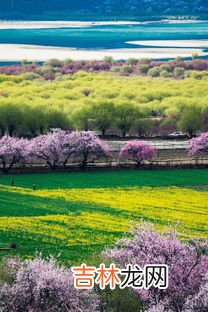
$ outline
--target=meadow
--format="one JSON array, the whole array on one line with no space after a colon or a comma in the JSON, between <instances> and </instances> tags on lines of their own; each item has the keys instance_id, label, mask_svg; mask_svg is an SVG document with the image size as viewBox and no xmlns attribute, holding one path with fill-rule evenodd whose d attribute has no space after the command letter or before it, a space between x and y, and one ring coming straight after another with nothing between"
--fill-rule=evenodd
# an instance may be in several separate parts
<instances>
[{"instance_id":1,"label":"meadow","mask_svg":"<svg viewBox=\"0 0 208 312\"><path fill-rule=\"evenodd\" d=\"M208 170L190 170L160 170L144 171L136 170L104 172L53 173L45 174L0 175L0 237L1 247L6 247L12 242L17 242L17 247L16 251L1 252L1 256L19 254L25 257L34 256L37 252L41 252L45 255L53 254L69 264L85 261L92 261L93 254L98 254L107 246L112 246L117 240L125 235L133 225L143 220L155 223L158 228L162 228L170 224L177 227L181 238L183 239L207 237L208 225L207 211L208 205ZM13 180L14 186L10 186Z\"/></svg>"}]
</instances>

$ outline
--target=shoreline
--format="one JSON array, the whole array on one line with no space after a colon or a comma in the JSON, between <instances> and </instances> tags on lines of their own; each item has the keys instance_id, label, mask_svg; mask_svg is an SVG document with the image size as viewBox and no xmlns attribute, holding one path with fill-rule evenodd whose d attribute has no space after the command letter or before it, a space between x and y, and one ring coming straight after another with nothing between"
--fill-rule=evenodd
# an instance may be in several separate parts
<instances>
[{"instance_id":1,"label":"shoreline","mask_svg":"<svg viewBox=\"0 0 208 312\"><path fill-rule=\"evenodd\" d=\"M194 20L174 20L162 19L159 21L147 21L143 22L137 21L87 21L22 21L0 20L0 30L17 29L40 29L63 28L85 28L97 26L120 25L141 25L164 24L176 24L197 23L201 23L206 22L208 21Z\"/></svg>"},{"instance_id":2,"label":"shoreline","mask_svg":"<svg viewBox=\"0 0 208 312\"><path fill-rule=\"evenodd\" d=\"M54 58L62 60L69 58L79 61L82 60L102 60L106 56L112 56L116 60L125 60L129 58L138 58L163 59L167 59L176 58L177 56L186 57L191 57L193 53L197 53L200 56L207 56L208 54L201 49L191 48L177 48L173 47L167 48L154 47L140 48L129 48L102 50L80 50L76 48L68 48L58 47L18 44L0 44L0 62L17 62L26 59L29 61L46 61Z\"/></svg>"},{"instance_id":3,"label":"shoreline","mask_svg":"<svg viewBox=\"0 0 208 312\"><path fill-rule=\"evenodd\" d=\"M150 47L162 47L167 48L165 47L178 48L195 48L199 49L203 48L204 49L208 48L208 39L199 39L195 40L191 39L186 39L188 40L142 40L130 41L124 42L131 45L136 45Z\"/></svg>"}]
</instances>

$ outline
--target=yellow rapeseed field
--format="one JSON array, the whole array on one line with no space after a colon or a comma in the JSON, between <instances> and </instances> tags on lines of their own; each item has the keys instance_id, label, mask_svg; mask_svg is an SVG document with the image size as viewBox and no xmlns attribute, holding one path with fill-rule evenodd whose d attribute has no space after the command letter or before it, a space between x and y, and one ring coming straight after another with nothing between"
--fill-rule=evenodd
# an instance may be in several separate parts
<instances>
[{"instance_id":1,"label":"yellow rapeseed field","mask_svg":"<svg viewBox=\"0 0 208 312\"><path fill-rule=\"evenodd\" d=\"M88 189L70 189L40 190L34 191L30 189L1 186L0 189L19 194L45 198L47 204L47 199L64 200L67 207L75 203L80 205L80 209L75 212L69 211L68 215L60 215L58 206L57 212L50 216L20 217L4 217L0 218L0 231L16 230L30 233L41 236L46 240L62 240L67 242L67 244L72 244L77 241L84 243L97 242L105 242L112 239L116 232L125 233L131 225L132 221L136 223L144 220L156 223L159 226L167 226L168 223L174 224L178 223L179 232L182 237L206 237L208 229L208 192L185 188L171 187L165 187L121 188L107 189L108 188ZM106 234L99 234L99 230L105 231ZM84 234L91 232L90 237Z\"/></svg>"}]
</instances>

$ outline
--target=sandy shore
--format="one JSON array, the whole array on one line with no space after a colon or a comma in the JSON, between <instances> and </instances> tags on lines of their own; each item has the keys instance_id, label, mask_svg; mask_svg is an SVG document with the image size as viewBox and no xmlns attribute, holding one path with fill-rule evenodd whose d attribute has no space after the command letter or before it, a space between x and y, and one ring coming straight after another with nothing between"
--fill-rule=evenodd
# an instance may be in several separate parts
<instances>
[{"instance_id":1,"label":"sandy shore","mask_svg":"<svg viewBox=\"0 0 208 312\"><path fill-rule=\"evenodd\" d=\"M71 28L90 27L94 26L111 25L132 25L141 24L141 22L115 21L109 21L95 22L91 21L87 22L79 21L0 21L0 30L7 29L38 29L59 28Z\"/></svg>"},{"instance_id":2,"label":"sandy shore","mask_svg":"<svg viewBox=\"0 0 208 312\"><path fill-rule=\"evenodd\" d=\"M136 45L148 46L161 47L176 47L201 48L208 48L208 40L152 40L144 41L141 40L137 41L129 41L125 43Z\"/></svg>"},{"instance_id":3,"label":"sandy shore","mask_svg":"<svg viewBox=\"0 0 208 312\"><path fill-rule=\"evenodd\" d=\"M73 48L52 47L40 46L29 45L9 44L0 44L0 61L6 62L13 61L19 61L25 59L32 61L44 61L48 60L52 58L57 58L63 60L69 58L76 60L102 60L106 56L111 56L117 60L132 58L149 58L153 59L170 58L174 58L178 56L186 57L190 57L193 53L197 53L202 56L203 55L208 55L203 50L191 48L192 49L174 48L146 48L124 49L102 50L80 50Z\"/></svg>"},{"instance_id":4,"label":"sandy shore","mask_svg":"<svg viewBox=\"0 0 208 312\"><path fill-rule=\"evenodd\" d=\"M91 21L87 22L81 21L4 21L0 20L0 30L7 29L37 29L58 28L71 28L90 27L94 26L111 25L134 25L166 23L167 24L175 24L194 23L198 23L203 21L185 20L172 20L150 21L143 22L125 21L94 21L96 22Z\"/></svg>"}]
</instances>

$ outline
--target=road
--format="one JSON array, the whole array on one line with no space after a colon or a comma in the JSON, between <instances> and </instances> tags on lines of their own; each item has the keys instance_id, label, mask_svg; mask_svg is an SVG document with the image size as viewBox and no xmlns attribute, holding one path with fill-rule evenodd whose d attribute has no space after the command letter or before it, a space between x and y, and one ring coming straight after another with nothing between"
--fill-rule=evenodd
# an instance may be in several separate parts
<instances>
[{"instance_id":1,"label":"road","mask_svg":"<svg viewBox=\"0 0 208 312\"><path fill-rule=\"evenodd\" d=\"M174 141L170 140L170 141L159 140L157 141L148 141L151 145L157 149L184 149L182 150L187 149L188 145L188 141ZM112 150L116 151L121 149L120 148L129 141L120 141L117 140L113 141L105 141L108 143Z\"/></svg>"}]
</instances>

